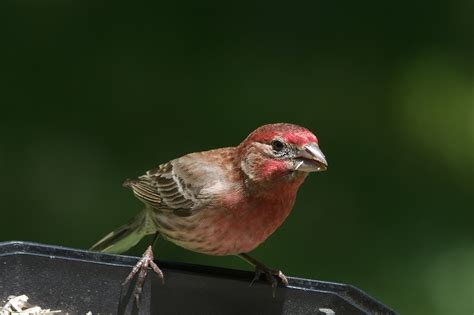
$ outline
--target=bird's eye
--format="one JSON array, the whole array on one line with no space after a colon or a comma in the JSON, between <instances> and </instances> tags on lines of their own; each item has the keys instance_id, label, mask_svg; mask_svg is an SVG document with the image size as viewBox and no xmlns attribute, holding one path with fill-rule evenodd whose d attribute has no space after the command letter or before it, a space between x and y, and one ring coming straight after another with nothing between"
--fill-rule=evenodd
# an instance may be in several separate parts
<instances>
[{"instance_id":1,"label":"bird's eye","mask_svg":"<svg viewBox=\"0 0 474 315\"><path fill-rule=\"evenodd\" d=\"M273 140L271 144L272 145L272 149L277 152L279 152L283 150L284 149L284 145L281 141L277 140Z\"/></svg>"}]
</instances>

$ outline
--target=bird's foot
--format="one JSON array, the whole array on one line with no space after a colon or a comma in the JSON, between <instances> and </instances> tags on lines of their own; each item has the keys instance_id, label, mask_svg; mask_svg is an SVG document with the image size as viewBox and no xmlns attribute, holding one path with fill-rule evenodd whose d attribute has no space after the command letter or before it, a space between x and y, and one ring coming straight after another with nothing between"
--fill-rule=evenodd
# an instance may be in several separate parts
<instances>
[{"instance_id":1,"label":"bird's foot","mask_svg":"<svg viewBox=\"0 0 474 315\"><path fill-rule=\"evenodd\" d=\"M123 286L130 282L138 272L138 276L134 290L134 294L135 300L137 305L139 305L139 300L148 271L149 266L157 275L161 280L164 284L164 277L162 272L158 266L154 263L153 259L153 255L152 246L149 246L144 253L142 257L133 268L125 280L122 284Z\"/></svg>"},{"instance_id":2,"label":"bird's foot","mask_svg":"<svg viewBox=\"0 0 474 315\"><path fill-rule=\"evenodd\" d=\"M273 289L273 297L275 297L275 291L278 284L278 280L280 280L282 284L286 286L289 284L288 281L287 277L279 270L271 269L262 264L258 264L255 268L255 275L250 285L251 287L255 281L259 280L262 274L264 274L267 280L271 285Z\"/></svg>"}]
</instances>

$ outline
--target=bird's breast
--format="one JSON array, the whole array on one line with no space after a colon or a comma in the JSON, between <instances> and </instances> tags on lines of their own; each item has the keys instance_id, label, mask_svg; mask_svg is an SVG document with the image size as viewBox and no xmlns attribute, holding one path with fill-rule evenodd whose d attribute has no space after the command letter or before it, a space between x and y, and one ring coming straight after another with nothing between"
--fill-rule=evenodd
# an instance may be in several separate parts
<instances>
[{"instance_id":1,"label":"bird's breast","mask_svg":"<svg viewBox=\"0 0 474 315\"><path fill-rule=\"evenodd\" d=\"M284 221L291 212L297 191L282 191L272 197L267 196L261 197L243 197L234 192L229 194L225 203L201 210L190 217L175 218L159 216L162 226L169 229L161 229L162 234L171 241L187 249L211 255L230 255L244 253L251 251L268 238Z\"/></svg>"},{"instance_id":2,"label":"bird's breast","mask_svg":"<svg viewBox=\"0 0 474 315\"><path fill-rule=\"evenodd\" d=\"M250 200L248 204L243 206L229 214L222 214L215 218L212 229L216 240L220 240L217 248L214 254L220 255L224 255L244 253L251 251L267 239L285 220L291 211L295 200L294 196L287 196L287 198L279 198L275 200L259 199Z\"/></svg>"}]
</instances>

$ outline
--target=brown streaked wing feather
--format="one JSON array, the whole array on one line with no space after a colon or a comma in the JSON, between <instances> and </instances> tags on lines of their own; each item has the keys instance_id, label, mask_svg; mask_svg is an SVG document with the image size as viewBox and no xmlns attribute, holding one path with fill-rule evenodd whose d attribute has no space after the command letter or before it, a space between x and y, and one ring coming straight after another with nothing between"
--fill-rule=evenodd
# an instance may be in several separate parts
<instances>
[{"instance_id":1,"label":"brown streaked wing feather","mask_svg":"<svg viewBox=\"0 0 474 315\"><path fill-rule=\"evenodd\" d=\"M229 183L229 179L227 175L231 172L233 168L239 167L239 160L235 158L235 148L229 147L202 152L192 153L166 163L161 165L157 168L149 171L144 175L135 180L126 182L126 185L132 188L136 196L146 204L156 209L163 211L170 211L179 216L188 216L207 206L215 200L216 194L227 194L229 190L240 189L240 178ZM222 163L223 158L228 163Z\"/></svg>"},{"instance_id":2,"label":"brown streaked wing feather","mask_svg":"<svg viewBox=\"0 0 474 315\"><path fill-rule=\"evenodd\" d=\"M129 185L132 189L136 197L146 204L154 208L160 208L162 204L162 200L156 190L153 186L151 182L142 178L140 178L135 180L129 181Z\"/></svg>"},{"instance_id":3,"label":"brown streaked wing feather","mask_svg":"<svg viewBox=\"0 0 474 315\"><path fill-rule=\"evenodd\" d=\"M192 214L192 210L196 208L197 200L195 190L187 190L186 180L175 174L174 169L176 167L172 161L161 165L157 169L151 170L137 179L128 181L127 185L131 187L136 197L146 204L156 209L173 211L177 216L188 216Z\"/></svg>"}]
</instances>

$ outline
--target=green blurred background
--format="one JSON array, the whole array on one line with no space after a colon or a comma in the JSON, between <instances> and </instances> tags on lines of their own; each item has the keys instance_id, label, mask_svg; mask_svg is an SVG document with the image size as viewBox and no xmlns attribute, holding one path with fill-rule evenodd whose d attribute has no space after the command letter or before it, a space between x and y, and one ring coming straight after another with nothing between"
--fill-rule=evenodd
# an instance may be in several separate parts
<instances>
[{"instance_id":1,"label":"green blurred background","mask_svg":"<svg viewBox=\"0 0 474 315\"><path fill-rule=\"evenodd\" d=\"M354 284L403 314L472 314L474 310L474 170L474 134L473 1L443 1L361 2L356 1L241 5L226 3L156 3L152 5L63 1L3 1L0 7L1 78L0 104L1 240L22 240L84 248L129 219L142 205L121 185L122 181L188 152L238 144L254 128L268 122L291 122L305 126L315 132L331 166L326 173L312 174L301 188L294 211L284 225L253 254L268 264L282 269L288 275ZM247 266L235 257L211 257L185 251L167 242L160 242L157 251L158 258L243 269ZM144 242L130 253L138 255L144 250Z\"/></svg>"}]
</instances>

